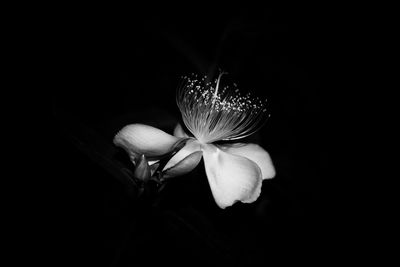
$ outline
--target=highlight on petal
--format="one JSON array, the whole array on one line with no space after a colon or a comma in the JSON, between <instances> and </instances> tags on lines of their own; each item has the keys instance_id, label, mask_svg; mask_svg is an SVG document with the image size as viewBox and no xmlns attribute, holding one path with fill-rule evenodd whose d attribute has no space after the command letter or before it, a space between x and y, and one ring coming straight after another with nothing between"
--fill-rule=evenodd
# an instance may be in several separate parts
<instances>
[{"instance_id":1,"label":"highlight on petal","mask_svg":"<svg viewBox=\"0 0 400 267\"><path fill-rule=\"evenodd\" d=\"M150 160L149 159L148 164L151 166L159 162L159 160Z\"/></svg>"},{"instance_id":2,"label":"highlight on petal","mask_svg":"<svg viewBox=\"0 0 400 267\"><path fill-rule=\"evenodd\" d=\"M260 167L262 174L263 179L269 179L273 178L276 174L275 168L274 167L270 156L268 152L260 146L256 144L248 143L250 144L239 143L241 144L236 144L232 146L222 148L224 151L232 154L245 157L253 161Z\"/></svg>"},{"instance_id":3,"label":"highlight on petal","mask_svg":"<svg viewBox=\"0 0 400 267\"><path fill-rule=\"evenodd\" d=\"M156 172L159 167L160 164L158 160L156 163L150 164L149 164L150 166L151 176L153 176L155 172Z\"/></svg>"},{"instance_id":4,"label":"highlight on petal","mask_svg":"<svg viewBox=\"0 0 400 267\"><path fill-rule=\"evenodd\" d=\"M164 170L168 169L175 165L189 155L197 151L199 151L201 150L200 143L196 140L192 138L186 142L185 146L180 149L168 162L163 169Z\"/></svg>"},{"instance_id":5,"label":"highlight on petal","mask_svg":"<svg viewBox=\"0 0 400 267\"><path fill-rule=\"evenodd\" d=\"M173 149L175 145L180 139L154 127L142 124L132 124L126 126L118 132L114 139L114 144L126 150L132 158L138 155L144 154L147 158L156 157L164 154L169 152Z\"/></svg>"},{"instance_id":6,"label":"highlight on petal","mask_svg":"<svg viewBox=\"0 0 400 267\"><path fill-rule=\"evenodd\" d=\"M184 130L180 123L179 123L175 126L174 130L173 135L180 138L188 138L189 136Z\"/></svg>"},{"instance_id":7,"label":"highlight on petal","mask_svg":"<svg viewBox=\"0 0 400 267\"><path fill-rule=\"evenodd\" d=\"M201 151L197 151L192 153L176 164L170 168L165 170L163 174L163 178L167 178L179 176L183 175L190 172L191 171L198 165L202 157L203 152Z\"/></svg>"},{"instance_id":8,"label":"highlight on petal","mask_svg":"<svg viewBox=\"0 0 400 267\"><path fill-rule=\"evenodd\" d=\"M206 172L213 196L218 206L223 209L234 204L235 202L240 201L244 203L250 203L255 201L259 196L261 192L262 180L262 174L260 169L257 164L247 158L225 152L215 146L210 144L202 145L203 155Z\"/></svg>"}]
</instances>

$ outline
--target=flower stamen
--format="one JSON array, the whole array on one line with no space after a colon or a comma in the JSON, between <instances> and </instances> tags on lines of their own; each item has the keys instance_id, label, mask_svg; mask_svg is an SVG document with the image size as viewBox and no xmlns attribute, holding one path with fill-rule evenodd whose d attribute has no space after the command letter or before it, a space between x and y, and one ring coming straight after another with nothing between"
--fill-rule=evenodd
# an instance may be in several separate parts
<instances>
[{"instance_id":1,"label":"flower stamen","mask_svg":"<svg viewBox=\"0 0 400 267\"><path fill-rule=\"evenodd\" d=\"M234 83L234 90L226 86L221 88L220 82L223 72L213 82L206 82L206 76L200 79L195 75L183 77L183 85L178 89L177 96L177 104L182 114L182 118L189 131L202 143L210 143L223 140L234 140L246 137L257 131L265 122L268 117L266 114L266 103L256 97L252 97L249 93L243 96Z\"/></svg>"}]
</instances>

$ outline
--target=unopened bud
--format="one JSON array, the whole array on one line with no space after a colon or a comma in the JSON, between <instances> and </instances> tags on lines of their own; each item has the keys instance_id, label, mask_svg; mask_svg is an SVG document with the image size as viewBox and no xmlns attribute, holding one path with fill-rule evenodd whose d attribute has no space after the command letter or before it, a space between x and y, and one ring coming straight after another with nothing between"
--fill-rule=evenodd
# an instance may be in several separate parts
<instances>
[{"instance_id":1,"label":"unopened bud","mask_svg":"<svg viewBox=\"0 0 400 267\"><path fill-rule=\"evenodd\" d=\"M148 180L151 176L151 170L147 160L145 156L143 155L139 158L137 159L135 168L134 173L134 177L135 177L140 180L144 181Z\"/></svg>"}]
</instances>

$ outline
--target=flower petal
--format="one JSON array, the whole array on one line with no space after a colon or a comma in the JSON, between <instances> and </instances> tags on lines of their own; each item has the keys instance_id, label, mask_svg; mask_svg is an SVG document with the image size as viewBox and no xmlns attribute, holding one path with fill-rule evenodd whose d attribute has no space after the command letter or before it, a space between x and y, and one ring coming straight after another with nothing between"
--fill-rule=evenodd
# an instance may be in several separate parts
<instances>
[{"instance_id":1,"label":"flower petal","mask_svg":"<svg viewBox=\"0 0 400 267\"><path fill-rule=\"evenodd\" d=\"M183 175L190 172L191 171L198 165L202 157L202 151L197 151L193 153L192 153L176 164L170 168L166 170L163 174L163 178L167 178L179 176Z\"/></svg>"},{"instance_id":2,"label":"flower petal","mask_svg":"<svg viewBox=\"0 0 400 267\"><path fill-rule=\"evenodd\" d=\"M184 131L184 130L180 123L178 123L174 129L173 135L177 137L183 138L182 137L186 138L190 136Z\"/></svg>"},{"instance_id":3,"label":"flower petal","mask_svg":"<svg viewBox=\"0 0 400 267\"><path fill-rule=\"evenodd\" d=\"M226 152L236 155L245 157L253 161L260 167L262 174L263 179L270 179L274 177L276 173L275 169L272 162L271 158L266 150L264 150L260 145L254 144L248 143L250 144L236 144L233 146L221 148Z\"/></svg>"},{"instance_id":4,"label":"flower petal","mask_svg":"<svg viewBox=\"0 0 400 267\"><path fill-rule=\"evenodd\" d=\"M165 166L163 169L164 170L168 169L175 165L189 155L197 151L199 151L201 150L200 143L196 140L192 138L186 142L185 146L180 149L169 161Z\"/></svg>"},{"instance_id":5,"label":"flower petal","mask_svg":"<svg viewBox=\"0 0 400 267\"><path fill-rule=\"evenodd\" d=\"M217 204L220 208L225 208L232 205L237 201L248 203L254 202L259 196L261 192L262 180L262 176L261 171L257 164L247 158L225 152L215 146L210 144L202 145L203 155L207 177L215 200Z\"/></svg>"},{"instance_id":6,"label":"flower petal","mask_svg":"<svg viewBox=\"0 0 400 267\"><path fill-rule=\"evenodd\" d=\"M114 144L123 148L130 154L131 158L137 156L137 154L144 154L148 158L159 156L169 152L173 149L174 145L179 141L179 138L173 136L161 130L151 126L140 124L132 124L126 126L118 132L118 133L114 138Z\"/></svg>"}]
</instances>

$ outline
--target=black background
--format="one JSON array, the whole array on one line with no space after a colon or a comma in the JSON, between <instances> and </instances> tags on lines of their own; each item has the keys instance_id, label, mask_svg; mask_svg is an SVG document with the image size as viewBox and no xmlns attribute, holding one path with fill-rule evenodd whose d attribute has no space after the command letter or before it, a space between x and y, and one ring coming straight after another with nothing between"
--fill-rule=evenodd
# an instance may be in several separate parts
<instances>
[{"instance_id":1,"label":"black background","mask_svg":"<svg viewBox=\"0 0 400 267\"><path fill-rule=\"evenodd\" d=\"M57 63L54 72L55 79L52 102L53 113L59 135L55 145L62 154L55 165L58 169L58 178L68 190L62 212L69 229L67 236L73 240L70 254L84 255L91 263L100 260L104 266L142 266L153 264L213 264L232 266L270 263L276 261L318 262L318 255L324 255L329 231L322 222L321 183L325 177L326 155L322 152L327 145L322 136L321 96L324 92L322 63L327 57L322 37L327 30L323 20L325 10L316 7L296 6L281 8L254 6L231 6L227 7L195 6L183 9L154 6L150 8L132 8L119 13L88 11L63 17L62 22L54 28L55 34L49 46L55 47L53 60ZM135 199L135 192L129 191L115 171L121 164L131 168L127 156L113 146L112 139L116 132L126 124L140 122L150 124L170 132L180 116L175 101L175 91L180 81L180 76L194 72L217 74L219 69L229 72L228 79L232 79L238 86L268 100L269 121L254 138L271 154L278 175L272 180L263 182L262 196L253 204L238 203L224 210L218 208L214 201L201 165L192 174L172 180L163 191L156 206Z\"/></svg>"}]
</instances>

